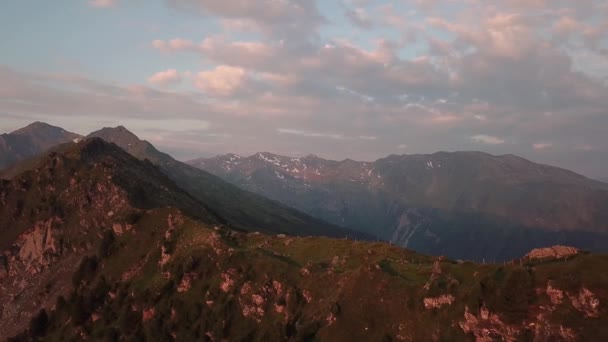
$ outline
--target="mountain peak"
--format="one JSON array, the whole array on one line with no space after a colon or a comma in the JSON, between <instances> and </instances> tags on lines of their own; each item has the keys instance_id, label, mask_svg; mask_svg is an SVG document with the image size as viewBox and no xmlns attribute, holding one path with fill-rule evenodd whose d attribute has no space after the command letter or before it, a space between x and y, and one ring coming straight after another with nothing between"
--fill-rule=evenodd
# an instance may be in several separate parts
<instances>
[{"instance_id":1,"label":"mountain peak","mask_svg":"<svg viewBox=\"0 0 608 342\"><path fill-rule=\"evenodd\" d=\"M128 139L134 141L141 141L135 134L130 131L125 127L121 125L122 126L110 127L105 127L100 130L91 133L88 137L99 137L105 139L103 140L108 140L108 138L119 139Z\"/></svg>"},{"instance_id":2,"label":"mountain peak","mask_svg":"<svg viewBox=\"0 0 608 342\"><path fill-rule=\"evenodd\" d=\"M38 138L53 138L61 136L64 136L69 139L74 139L81 136L80 135L66 131L66 130L60 127L54 126L44 122L36 121L22 128L16 130L9 134L17 135L21 135L34 136Z\"/></svg>"},{"instance_id":3,"label":"mountain peak","mask_svg":"<svg viewBox=\"0 0 608 342\"><path fill-rule=\"evenodd\" d=\"M61 128L53 126L49 124L40 121L36 121L26 126L16 130L11 133L14 134L21 134L32 131L32 130L49 129L61 129Z\"/></svg>"},{"instance_id":4,"label":"mountain peak","mask_svg":"<svg viewBox=\"0 0 608 342\"><path fill-rule=\"evenodd\" d=\"M107 127L89 134L87 138L97 137L117 145L139 159L148 159L157 163L173 163L174 161L171 157L157 150L153 145L146 141L141 139L122 125L115 127Z\"/></svg>"},{"instance_id":5,"label":"mountain peak","mask_svg":"<svg viewBox=\"0 0 608 342\"><path fill-rule=\"evenodd\" d=\"M0 135L0 169L4 169L15 164L20 161L32 157L57 145L70 142L74 142L82 138L80 135L70 132L58 127L42 122L37 121L24 127L7 134Z\"/></svg>"},{"instance_id":6,"label":"mountain peak","mask_svg":"<svg viewBox=\"0 0 608 342\"><path fill-rule=\"evenodd\" d=\"M118 126L116 127L105 127L100 130L90 133L87 138L97 137L109 142L112 142L126 150L137 148L146 147L147 143L123 126Z\"/></svg>"},{"instance_id":7,"label":"mountain peak","mask_svg":"<svg viewBox=\"0 0 608 342\"><path fill-rule=\"evenodd\" d=\"M314 154L309 154L302 158L305 159L312 160L316 160L323 159Z\"/></svg>"}]
</instances>

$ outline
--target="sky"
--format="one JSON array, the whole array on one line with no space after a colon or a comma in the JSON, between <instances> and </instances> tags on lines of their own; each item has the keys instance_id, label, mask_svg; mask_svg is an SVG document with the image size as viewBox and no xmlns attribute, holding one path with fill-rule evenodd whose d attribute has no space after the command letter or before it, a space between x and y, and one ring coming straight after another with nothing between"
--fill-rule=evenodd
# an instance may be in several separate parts
<instances>
[{"instance_id":1,"label":"sky","mask_svg":"<svg viewBox=\"0 0 608 342\"><path fill-rule=\"evenodd\" d=\"M498 154L515 154L540 162L568 168L591 177L608 178L608 2L592 0L417 0L405 1L350 0L6 0L0 9L0 132L8 132L34 121L43 121L82 134L104 127L122 125L181 160L230 152L245 155L265 151L294 156L313 154L332 159L374 160L392 154L432 153L438 151L475 150Z\"/></svg>"}]
</instances>

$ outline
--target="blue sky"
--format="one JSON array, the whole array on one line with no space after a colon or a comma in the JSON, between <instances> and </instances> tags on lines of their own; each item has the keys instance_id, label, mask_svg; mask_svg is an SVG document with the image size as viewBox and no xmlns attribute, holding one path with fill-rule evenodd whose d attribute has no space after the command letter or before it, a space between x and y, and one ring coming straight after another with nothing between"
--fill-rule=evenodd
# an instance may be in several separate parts
<instances>
[{"instance_id":1,"label":"blue sky","mask_svg":"<svg viewBox=\"0 0 608 342\"><path fill-rule=\"evenodd\" d=\"M481 150L496 154L515 153L534 160L566 167L593 177L608 177L608 139L604 139L608 126L608 4L594 0L487 0L423 0L401 1L361 0L324 1L304 0L139 0L43 1L5 1L0 12L0 131L7 132L38 119L84 134L101 126L125 125L146 140L182 159L227 152L246 154L263 151L292 155L316 154L324 157L371 160L393 153L430 153L440 150Z\"/></svg>"}]
</instances>

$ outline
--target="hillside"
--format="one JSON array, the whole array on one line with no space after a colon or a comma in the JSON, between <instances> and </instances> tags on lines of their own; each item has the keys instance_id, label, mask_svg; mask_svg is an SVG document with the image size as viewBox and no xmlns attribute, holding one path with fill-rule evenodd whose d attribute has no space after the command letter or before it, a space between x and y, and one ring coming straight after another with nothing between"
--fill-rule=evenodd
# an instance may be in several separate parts
<instances>
[{"instance_id":1,"label":"hillside","mask_svg":"<svg viewBox=\"0 0 608 342\"><path fill-rule=\"evenodd\" d=\"M244 157L231 154L188 162L194 166L209 171L240 187L255 192L332 223L347 226L409 248L428 253L466 259L509 260L533 248L558 244L571 244L594 251L608 251L608 185L559 168L537 164L512 155L496 156L478 152L440 152L430 155L393 155L373 162L341 161L326 160L312 155L301 158L294 158L265 153Z\"/></svg>"},{"instance_id":2,"label":"hillside","mask_svg":"<svg viewBox=\"0 0 608 342\"><path fill-rule=\"evenodd\" d=\"M0 135L0 170L4 169L20 161L34 156L60 144L76 140L82 138L80 135L65 131L64 129L39 122L35 122L25 127L10 133Z\"/></svg>"},{"instance_id":3,"label":"hillside","mask_svg":"<svg viewBox=\"0 0 608 342\"><path fill-rule=\"evenodd\" d=\"M507 265L477 265L417 254L388 244L315 237L299 237L238 232L221 223L223 219L181 189L152 163L134 158L116 146L95 138L76 144L66 144L37 159L32 169L0 183L0 251L0 307L0 335L17 341L54 340L294 340L348 341L353 339L419 341L513 340L518 339L584 341L608 339L608 299L605 255L573 254L566 248L559 260L526 258ZM535 250L534 258L554 255Z\"/></svg>"},{"instance_id":4,"label":"hillside","mask_svg":"<svg viewBox=\"0 0 608 342\"><path fill-rule=\"evenodd\" d=\"M539 341L600 341L608 338L607 279L601 270L608 267L608 258L602 256L578 255L565 262L530 262L510 266L464 264L420 255L388 245L319 238L298 238L237 233L203 226L170 209L151 211L136 225L99 250L109 250L106 254L95 253L83 258L71 279L72 290L56 301L55 309L38 313L21 336L24 340L31 336L44 336L50 340L101 339L177 341L192 340L290 340L349 341L353 340L446 341L534 340Z\"/></svg>"},{"instance_id":5,"label":"hillside","mask_svg":"<svg viewBox=\"0 0 608 342\"><path fill-rule=\"evenodd\" d=\"M42 307L49 309L54 305L56 296L68 294L71 277L82 257L96 251L99 246L113 241L114 237L132 229L145 219L152 216L150 210L167 207L176 208L204 224L218 224L221 220L202 204L180 189L152 164L137 160L116 146L107 143L100 139L92 139L75 144L62 145L54 151L38 158L33 168L9 180L1 180L0 185L0 255L0 305L3 309L0 328L0 336L7 336L23 326L33 312Z\"/></svg>"},{"instance_id":6,"label":"hillside","mask_svg":"<svg viewBox=\"0 0 608 342\"><path fill-rule=\"evenodd\" d=\"M374 240L371 235L343 228L330 224L266 198L244 190L226 182L218 177L176 160L166 154L159 151L147 141L143 141L122 126L114 128L107 128L91 133L88 137L98 137L116 144L137 158L150 161L159 168L178 185L200 201L206 204L221 216L233 227L240 230L290 234L295 235L319 235L333 237L347 237Z\"/></svg>"}]
</instances>

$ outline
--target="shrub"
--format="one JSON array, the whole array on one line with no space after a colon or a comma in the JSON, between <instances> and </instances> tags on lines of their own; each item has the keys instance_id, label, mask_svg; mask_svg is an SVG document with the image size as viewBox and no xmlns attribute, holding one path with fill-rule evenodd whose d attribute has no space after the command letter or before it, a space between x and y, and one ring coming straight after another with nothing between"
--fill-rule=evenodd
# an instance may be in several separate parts
<instances>
[{"instance_id":1,"label":"shrub","mask_svg":"<svg viewBox=\"0 0 608 342\"><path fill-rule=\"evenodd\" d=\"M93 279L98 268L98 262L97 257L93 256L91 257L85 256L82 260L77 270L73 275L72 279L72 283L74 287L78 287L83 281L88 282Z\"/></svg>"},{"instance_id":2,"label":"shrub","mask_svg":"<svg viewBox=\"0 0 608 342\"><path fill-rule=\"evenodd\" d=\"M99 247L98 252L99 257L102 258L106 258L108 257L114 252L115 248L115 244L116 238L114 233L112 229L107 229L103 234L102 240Z\"/></svg>"},{"instance_id":3,"label":"shrub","mask_svg":"<svg viewBox=\"0 0 608 342\"><path fill-rule=\"evenodd\" d=\"M45 309L42 309L36 316L31 319L29 327L30 335L33 338L44 336L46 332L48 327L49 317Z\"/></svg>"}]
</instances>

